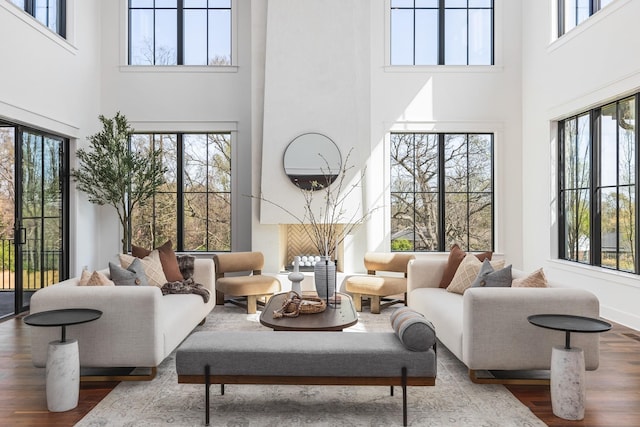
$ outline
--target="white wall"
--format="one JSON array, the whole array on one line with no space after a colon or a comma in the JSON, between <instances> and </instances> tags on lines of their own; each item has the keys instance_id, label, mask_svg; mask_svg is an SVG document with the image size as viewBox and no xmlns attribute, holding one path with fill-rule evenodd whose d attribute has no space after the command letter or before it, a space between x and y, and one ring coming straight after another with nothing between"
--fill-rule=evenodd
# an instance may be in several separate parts
<instances>
[{"instance_id":1,"label":"white wall","mask_svg":"<svg viewBox=\"0 0 640 427\"><path fill-rule=\"evenodd\" d=\"M352 201L366 210L381 206L370 220L349 237L345 249L345 270L363 272L362 258L366 250L390 250L388 134L392 130L455 132L495 132L496 186L496 250L507 254L515 266L522 264L520 237L522 232L521 213L521 105L520 2L496 0L496 67L388 67L388 0L371 1L317 0L311 3L292 0L269 0L267 13L264 118L261 191L266 198L289 208L301 216L302 199L282 171L282 157L287 143L303 132L322 132L335 141L344 155L353 147L352 162L356 173L366 167L367 178L362 193L353 196ZM277 253L269 257L268 248L280 239L277 227L254 224L254 231L263 226L264 239L254 240L254 248L265 252L269 266L277 268ZM293 223L277 208L262 202L259 214L262 224Z\"/></svg>"},{"instance_id":2,"label":"white wall","mask_svg":"<svg viewBox=\"0 0 640 427\"><path fill-rule=\"evenodd\" d=\"M96 30L100 26L99 5L97 0L68 1L68 40L64 40L7 0L0 0L0 58L3 58L0 74L2 85L0 92L0 117L9 121L48 131L71 139L71 153L75 152L75 147L85 145L86 136L92 134L98 126L100 79L99 35ZM70 220L71 224L70 243L71 274L78 273L82 266L99 267L95 249L101 244L96 222L97 210L82 196L72 191L70 205ZM74 156L70 155L74 167Z\"/></svg>"},{"instance_id":3,"label":"white wall","mask_svg":"<svg viewBox=\"0 0 640 427\"><path fill-rule=\"evenodd\" d=\"M640 28L637 24L637 18L640 14L640 1L617 0L559 39L553 41L553 2L524 2L523 19L523 154L523 213L524 231L523 235L524 267L529 270L543 266L547 275L570 286L592 290L600 299L602 316L640 330L640 316L637 305L640 300L640 280L637 276L557 260L556 175L556 120L585 111L592 107L640 90L640 58L636 54L640 46Z\"/></svg>"},{"instance_id":4,"label":"white wall","mask_svg":"<svg viewBox=\"0 0 640 427\"><path fill-rule=\"evenodd\" d=\"M100 108L104 115L113 115L117 110L125 114L136 131L196 132L219 131L232 131L232 197L235 206L232 212L232 250L251 250L251 200L243 195L251 194L252 165L251 53L251 3L246 1L234 1L235 12L234 23L238 35L234 50L233 68L217 69L203 66L153 67L127 67L127 0L101 2L102 26L102 95ZM107 231L103 235L105 242L98 257L105 262L115 257L120 249L120 234L116 218L102 218Z\"/></svg>"}]
</instances>

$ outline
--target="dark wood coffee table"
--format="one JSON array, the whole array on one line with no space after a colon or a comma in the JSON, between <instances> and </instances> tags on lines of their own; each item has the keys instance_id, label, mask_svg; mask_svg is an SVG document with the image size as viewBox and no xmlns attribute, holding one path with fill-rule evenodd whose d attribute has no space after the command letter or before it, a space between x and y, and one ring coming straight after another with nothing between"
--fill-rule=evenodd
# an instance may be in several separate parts
<instances>
[{"instance_id":1,"label":"dark wood coffee table","mask_svg":"<svg viewBox=\"0 0 640 427\"><path fill-rule=\"evenodd\" d=\"M260 317L260 323L265 326L269 327L276 331L341 331L346 328L355 325L358 320L357 314L352 300L349 295L341 293L336 293L340 298L340 303L336 305L330 304L322 313L306 314L301 314L297 317L293 318L281 317L283 318L273 318L273 312L281 308L289 292L285 292L274 295L265 306Z\"/></svg>"}]
</instances>

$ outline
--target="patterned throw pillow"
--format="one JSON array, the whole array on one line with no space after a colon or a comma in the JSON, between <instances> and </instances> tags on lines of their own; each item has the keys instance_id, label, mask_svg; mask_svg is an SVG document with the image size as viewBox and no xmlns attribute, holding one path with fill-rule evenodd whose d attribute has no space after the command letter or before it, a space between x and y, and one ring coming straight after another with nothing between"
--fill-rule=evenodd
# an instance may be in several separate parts
<instances>
[{"instance_id":1,"label":"patterned throw pillow","mask_svg":"<svg viewBox=\"0 0 640 427\"><path fill-rule=\"evenodd\" d=\"M87 270L83 270L79 281L78 286L115 286L114 282L107 277L103 274L97 271L91 273Z\"/></svg>"},{"instance_id":2,"label":"patterned throw pillow","mask_svg":"<svg viewBox=\"0 0 640 427\"><path fill-rule=\"evenodd\" d=\"M454 244L451 248L439 287L442 288L447 288L450 284L459 266L466 255L466 252L461 249L458 244ZM479 261L483 261L485 259L491 260L493 253L489 251L477 254L475 254Z\"/></svg>"},{"instance_id":3,"label":"patterned throw pillow","mask_svg":"<svg viewBox=\"0 0 640 427\"><path fill-rule=\"evenodd\" d=\"M470 287L478 275L482 266L482 262L476 257L470 254L468 254L463 260L457 270L455 275L447 289L447 291L460 294L463 294L465 290ZM490 264L494 270L503 268L505 261L503 260L490 261Z\"/></svg>"},{"instance_id":4,"label":"patterned throw pillow","mask_svg":"<svg viewBox=\"0 0 640 427\"><path fill-rule=\"evenodd\" d=\"M142 264L140 260L134 257L134 261L125 269L113 263L109 262L110 275L116 286L148 286L146 275Z\"/></svg>"},{"instance_id":5,"label":"patterned throw pillow","mask_svg":"<svg viewBox=\"0 0 640 427\"><path fill-rule=\"evenodd\" d=\"M167 282L182 281L183 279L176 257L176 255L172 247L172 241L170 239L162 245L156 248L159 252L160 260ZM132 244L132 255L142 259L148 256L153 251Z\"/></svg>"},{"instance_id":6,"label":"patterned throw pillow","mask_svg":"<svg viewBox=\"0 0 640 427\"><path fill-rule=\"evenodd\" d=\"M160 259L158 250L153 250L149 255L142 259L137 258L126 254L120 254L120 263L123 268L128 268L134 260L139 260L143 266L146 277L149 284L154 286L161 287L167 282L166 275L165 277Z\"/></svg>"},{"instance_id":7,"label":"patterned throw pillow","mask_svg":"<svg viewBox=\"0 0 640 427\"><path fill-rule=\"evenodd\" d=\"M412 351L427 351L435 344L436 338L435 328L431 322L425 319L423 315L408 307L402 307L397 309L392 313L390 318L392 327L400 340L406 348Z\"/></svg>"},{"instance_id":8,"label":"patterned throw pillow","mask_svg":"<svg viewBox=\"0 0 640 427\"><path fill-rule=\"evenodd\" d=\"M485 259L482 264L480 271L471 286L472 287L510 287L512 282L512 266L510 265L500 270L494 270L489 260Z\"/></svg>"},{"instance_id":9,"label":"patterned throw pillow","mask_svg":"<svg viewBox=\"0 0 640 427\"><path fill-rule=\"evenodd\" d=\"M527 276L522 278L513 279L511 287L517 287L544 288L548 287L548 283L545 276L542 267Z\"/></svg>"}]
</instances>

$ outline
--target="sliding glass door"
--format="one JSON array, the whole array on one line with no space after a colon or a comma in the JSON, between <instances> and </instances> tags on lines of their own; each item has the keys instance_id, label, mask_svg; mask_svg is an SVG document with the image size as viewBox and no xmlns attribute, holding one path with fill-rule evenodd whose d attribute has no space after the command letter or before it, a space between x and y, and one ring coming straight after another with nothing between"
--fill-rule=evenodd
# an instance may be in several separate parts
<instances>
[{"instance_id":1,"label":"sliding glass door","mask_svg":"<svg viewBox=\"0 0 640 427\"><path fill-rule=\"evenodd\" d=\"M16 314L29 309L30 296L37 290L57 282L67 276L67 197L65 172L67 163L65 152L67 141L63 138L20 127L0 125L0 180L0 230L2 266L2 275L0 279L0 317Z\"/></svg>"}]
</instances>

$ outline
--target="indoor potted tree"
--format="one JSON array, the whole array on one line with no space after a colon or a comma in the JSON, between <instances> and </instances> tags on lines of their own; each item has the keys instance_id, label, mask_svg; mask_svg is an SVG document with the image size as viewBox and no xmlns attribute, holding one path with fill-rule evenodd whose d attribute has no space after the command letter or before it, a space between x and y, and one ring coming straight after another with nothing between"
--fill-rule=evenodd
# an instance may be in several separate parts
<instances>
[{"instance_id":1,"label":"indoor potted tree","mask_svg":"<svg viewBox=\"0 0 640 427\"><path fill-rule=\"evenodd\" d=\"M163 183L166 170L162 163L162 151L150 149L149 151L137 152L130 149L130 139L134 131L129 125L125 116L118 111L113 119L102 116L98 116L104 128L99 132L87 138L90 144L87 149L79 149L75 152L79 162L79 168L71 170L71 177L75 180L77 188L86 193L90 202L100 205L109 205L115 207L122 229L122 251L127 254L129 239L129 220L135 208L143 204L156 194L159 186Z\"/></svg>"}]
</instances>

